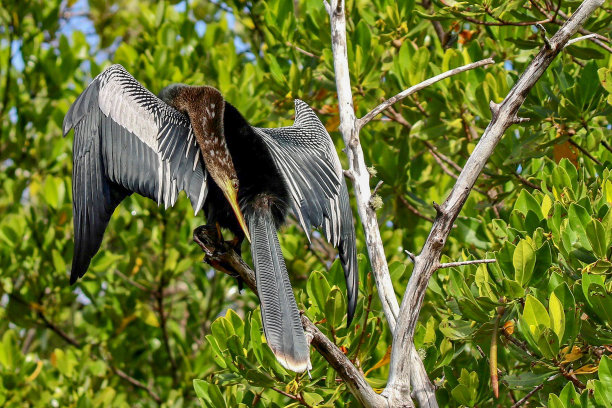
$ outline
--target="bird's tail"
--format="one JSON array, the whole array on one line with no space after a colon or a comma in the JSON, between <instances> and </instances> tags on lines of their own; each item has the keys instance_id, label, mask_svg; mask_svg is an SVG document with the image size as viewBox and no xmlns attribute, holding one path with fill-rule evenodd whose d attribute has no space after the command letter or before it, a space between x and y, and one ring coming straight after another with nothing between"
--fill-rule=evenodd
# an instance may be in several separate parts
<instances>
[{"instance_id":1,"label":"bird's tail","mask_svg":"<svg viewBox=\"0 0 612 408\"><path fill-rule=\"evenodd\" d=\"M261 307L261 314L264 331L268 344L278 360L285 368L297 372L302 372L310 368L310 359L309 346L303 328L280 246L272 213L268 208L253 211L249 219L249 227L251 238L251 251L256 274L256 281Z\"/></svg>"}]
</instances>

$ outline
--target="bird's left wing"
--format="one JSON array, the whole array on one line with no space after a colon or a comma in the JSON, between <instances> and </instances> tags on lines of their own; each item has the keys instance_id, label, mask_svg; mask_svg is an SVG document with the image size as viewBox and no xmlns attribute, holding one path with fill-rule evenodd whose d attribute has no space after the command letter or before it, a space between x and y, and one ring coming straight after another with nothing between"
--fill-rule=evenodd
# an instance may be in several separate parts
<instances>
[{"instance_id":1,"label":"bird's left wing","mask_svg":"<svg viewBox=\"0 0 612 408\"><path fill-rule=\"evenodd\" d=\"M358 288L358 272L357 268L355 230L346 186L341 165L333 143L325 128L311 108L302 100L295 100L296 115L294 125L289 127L275 128L254 128L255 132L264 140L277 166L284 178L292 199L292 209L309 238L311 228L321 228L329 242L339 249L339 254L346 280L348 299L348 321L350 325L356 307Z\"/></svg>"},{"instance_id":2,"label":"bird's left wing","mask_svg":"<svg viewBox=\"0 0 612 408\"><path fill-rule=\"evenodd\" d=\"M73 205L75 237L75 246L71 276L71 283L82 277L100 246L105 229L115 208L125 197L134 192L157 201L158 205L173 206L180 191L185 191L196 213L202 208L207 190L207 176L189 119L184 115L162 101L146 89L120 65L112 65L95 78L71 106L64 119L63 128L64 136L74 127L73 158Z\"/></svg>"}]
</instances>

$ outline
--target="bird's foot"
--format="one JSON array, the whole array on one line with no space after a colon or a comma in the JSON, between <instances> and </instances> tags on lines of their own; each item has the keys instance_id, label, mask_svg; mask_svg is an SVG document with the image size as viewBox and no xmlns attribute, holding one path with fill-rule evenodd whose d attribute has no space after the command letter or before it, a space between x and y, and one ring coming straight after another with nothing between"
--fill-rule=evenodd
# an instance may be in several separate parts
<instances>
[{"instance_id":1,"label":"bird's foot","mask_svg":"<svg viewBox=\"0 0 612 408\"><path fill-rule=\"evenodd\" d=\"M230 241L224 241L221 231L218 224L214 225L202 225L196 228L193 233L193 239L201 248L205 254L204 261L219 270L237 279L239 291L243 290L243 281L230 263L225 262L224 259L227 259L228 252L236 252L240 257L240 244L241 240L234 239Z\"/></svg>"}]
</instances>

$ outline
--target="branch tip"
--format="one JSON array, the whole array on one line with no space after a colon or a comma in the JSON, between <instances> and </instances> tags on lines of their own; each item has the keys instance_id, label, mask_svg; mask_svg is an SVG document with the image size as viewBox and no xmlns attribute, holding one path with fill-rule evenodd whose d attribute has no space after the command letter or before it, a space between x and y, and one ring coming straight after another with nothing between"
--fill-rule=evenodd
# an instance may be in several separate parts
<instances>
[{"instance_id":1,"label":"branch tip","mask_svg":"<svg viewBox=\"0 0 612 408\"><path fill-rule=\"evenodd\" d=\"M343 172L344 176L352 181L356 180L355 179L354 174L352 170L348 169L349 170L343 170Z\"/></svg>"},{"instance_id":2,"label":"branch tip","mask_svg":"<svg viewBox=\"0 0 612 408\"><path fill-rule=\"evenodd\" d=\"M407 250L403 251L407 254L413 263L416 261L416 256L414 254Z\"/></svg>"},{"instance_id":3,"label":"branch tip","mask_svg":"<svg viewBox=\"0 0 612 408\"><path fill-rule=\"evenodd\" d=\"M438 203L434 202L433 201L433 206L436 211L436 212L438 216L442 216L444 213L441 207Z\"/></svg>"},{"instance_id":4,"label":"branch tip","mask_svg":"<svg viewBox=\"0 0 612 408\"><path fill-rule=\"evenodd\" d=\"M535 24L535 25L538 29L543 40L545 44L547 49L551 49L552 48L550 42L550 41L547 36L547 32L543 25L538 23L539 24Z\"/></svg>"},{"instance_id":5,"label":"branch tip","mask_svg":"<svg viewBox=\"0 0 612 408\"><path fill-rule=\"evenodd\" d=\"M515 124L519 124L523 123L531 121L530 120L530 118L515 116L512 121Z\"/></svg>"},{"instance_id":6,"label":"branch tip","mask_svg":"<svg viewBox=\"0 0 612 408\"><path fill-rule=\"evenodd\" d=\"M491 100L489 104L490 109L492 113L493 118L496 118L499 112L500 106L500 105L496 103Z\"/></svg>"}]
</instances>

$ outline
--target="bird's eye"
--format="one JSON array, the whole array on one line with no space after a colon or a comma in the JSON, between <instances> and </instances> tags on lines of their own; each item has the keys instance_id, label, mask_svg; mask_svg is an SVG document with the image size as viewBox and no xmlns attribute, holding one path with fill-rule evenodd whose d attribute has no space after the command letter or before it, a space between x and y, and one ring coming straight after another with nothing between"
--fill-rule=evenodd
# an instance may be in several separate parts
<instances>
[{"instance_id":1,"label":"bird's eye","mask_svg":"<svg viewBox=\"0 0 612 408\"><path fill-rule=\"evenodd\" d=\"M237 179L233 179L232 181L233 189L237 191L239 187L239 184Z\"/></svg>"}]
</instances>

